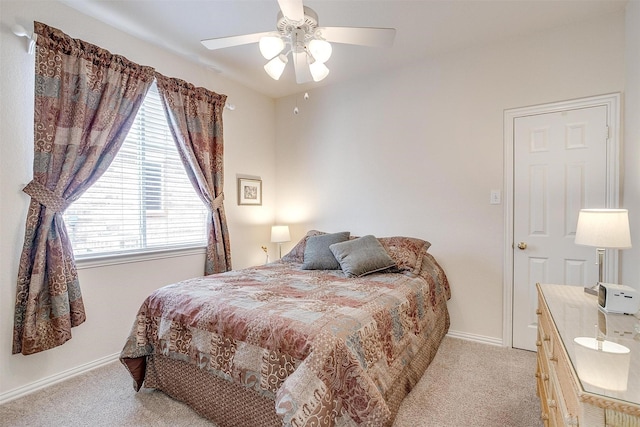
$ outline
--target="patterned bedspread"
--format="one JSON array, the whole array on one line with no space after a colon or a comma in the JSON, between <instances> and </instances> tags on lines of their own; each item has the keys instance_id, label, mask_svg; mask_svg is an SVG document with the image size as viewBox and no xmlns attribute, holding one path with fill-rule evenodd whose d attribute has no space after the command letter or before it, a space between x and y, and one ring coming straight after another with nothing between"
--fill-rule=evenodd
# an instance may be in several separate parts
<instances>
[{"instance_id":1,"label":"patterned bedspread","mask_svg":"<svg viewBox=\"0 0 640 427\"><path fill-rule=\"evenodd\" d=\"M147 298L139 310L130 335L121 354L121 360L133 375L136 391L143 385L145 356L160 354L193 364L218 376L237 383L275 399L276 412L282 417L285 425L388 425L392 416L385 400L398 376L406 374L408 362L428 337L436 321L435 306L444 305L451 294L444 272L425 248L416 247L418 254L409 258L417 265L407 265L406 259L397 263L403 270L395 273L378 273L360 278L346 278L341 271L302 270L297 262L278 262L256 267L188 280L161 288Z\"/></svg>"}]
</instances>

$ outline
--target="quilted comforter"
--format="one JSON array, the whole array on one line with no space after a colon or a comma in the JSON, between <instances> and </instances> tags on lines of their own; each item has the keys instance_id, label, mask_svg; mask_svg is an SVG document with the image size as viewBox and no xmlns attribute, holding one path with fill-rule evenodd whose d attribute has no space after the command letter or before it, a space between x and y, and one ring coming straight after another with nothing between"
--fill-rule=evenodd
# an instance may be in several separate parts
<instances>
[{"instance_id":1,"label":"quilted comforter","mask_svg":"<svg viewBox=\"0 0 640 427\"><path fill-rule=\"evenodd\" d=\"M275 409L285 425L388 425L393 417L385 400L400 376L407 376L409 362L428 338L437 319L436 308L446 304L451 292L444 272L418 239L390 238L381 241L399 266L394 272L378 273L359 278L348 278L339 270L302 270L300 263L282 261L246 269L192 279L164 287L151 294L141 306L121 355L121 360L132 374L136 391L143 386L146 357L159 354L189 363L229 381L235 382L275 400ZM415 384L423 372L417 372L411 382Z\"/></svg>"}]
</instances>

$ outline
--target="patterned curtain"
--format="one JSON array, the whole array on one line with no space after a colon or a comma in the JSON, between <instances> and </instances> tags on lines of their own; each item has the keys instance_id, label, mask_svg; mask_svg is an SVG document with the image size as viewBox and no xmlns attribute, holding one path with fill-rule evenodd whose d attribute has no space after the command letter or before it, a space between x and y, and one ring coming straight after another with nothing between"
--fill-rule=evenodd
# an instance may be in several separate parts
<instances>
[{"instance_id":1,"label":"patterned curtain","mask_svg":"<svg viewBox=\"0 0 640 427\"><path fill-rule=\"evenodd\" d=\"M125 138L154 76L153 68L140 66L91 44L71 38L59 30L35 21L34 28L37 36L35 68L34 167L34 179L22 190L31 196L26 223L25 241L21 255L18 275L13 342L13 353L32 354L61 345L71 338L71 328L84 322L85 314L72 249L62 217L64 210L95 182L108 167Z\"/></svg>"},{"instance_id":2,"label":"patterned curtain","mask_svg":"<svg viewBox=\"0 0 640 427\"><path fill-rule=\"evenodd\" d=\"M169 78L156 73L157 85L171 132L192 185L209 210L209 220L207 226L208 241L205 268L205 275L231 270L230 242L223 203L223 139L222 112L227 97L174 78Z\"/></svg>"}]
</instances>

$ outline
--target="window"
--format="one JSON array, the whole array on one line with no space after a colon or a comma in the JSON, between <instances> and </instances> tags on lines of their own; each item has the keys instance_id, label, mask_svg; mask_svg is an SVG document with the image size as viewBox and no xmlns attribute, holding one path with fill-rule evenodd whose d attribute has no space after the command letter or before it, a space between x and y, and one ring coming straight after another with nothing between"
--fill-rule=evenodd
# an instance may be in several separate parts
<instances>
[{"instance_id":1,"label":"window","mask_svg":"<svg viewBox=\"0 0 640 427\"><path fill-rule=\"evenodd\" d=\"M109 168L96 183L65 211L64 218L76 257L80 259L97 256L145 252L186 247L206 246L206 229L207 209L195 192L181 162L166 120L155 82L151 87L121 148Z\"/></svg>"}]
</instances>

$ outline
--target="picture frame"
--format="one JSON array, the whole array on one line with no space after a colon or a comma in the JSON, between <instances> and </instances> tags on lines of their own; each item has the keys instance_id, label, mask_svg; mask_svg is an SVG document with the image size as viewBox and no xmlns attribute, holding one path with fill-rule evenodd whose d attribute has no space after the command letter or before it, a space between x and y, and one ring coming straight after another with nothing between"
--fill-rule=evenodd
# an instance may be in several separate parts
<instances>
[{"instance_id":1,"label":"picture frame","mask_svg":"<svg viewBox=\"0 0 640 427\"><path fill-rule=\"evenodd\" d=\"M262 205L262 182L260 179L238 178L238 205Z\"/></svg>"}]
</instances>

